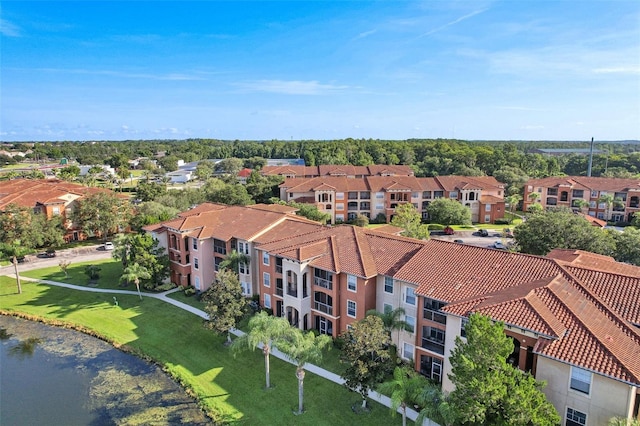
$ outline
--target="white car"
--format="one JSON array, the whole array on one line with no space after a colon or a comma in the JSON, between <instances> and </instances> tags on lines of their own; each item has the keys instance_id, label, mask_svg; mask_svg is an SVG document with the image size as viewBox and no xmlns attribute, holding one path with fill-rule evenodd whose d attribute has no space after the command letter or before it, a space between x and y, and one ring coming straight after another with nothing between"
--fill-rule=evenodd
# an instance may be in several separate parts
<instances>
[{"instance_id":1,"label":"white car","mask_svg":"<svg viewBox=\"0 0 640 426\"><path fill-rule=\"evenodd\" d=\"M507 248L503 243L499 242L495 242L493 246L493 248L503 250L507 250Z\"/></svg>"},{"instance_id":2,"label":"white car","mask_svg":"<svg viewBox=\"0 0 640 426\"><path fill-rule=\"evenodd\" d=\"M106 242L104 245L104 250L113 250L114 248L114 246L112 242Z\"/></svg>"}]
</instances>

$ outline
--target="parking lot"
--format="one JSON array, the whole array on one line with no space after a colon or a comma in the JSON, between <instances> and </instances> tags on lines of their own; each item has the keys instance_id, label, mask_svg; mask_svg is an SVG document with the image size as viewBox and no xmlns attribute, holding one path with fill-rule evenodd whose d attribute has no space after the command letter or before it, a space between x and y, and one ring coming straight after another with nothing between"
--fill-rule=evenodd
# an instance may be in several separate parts
<instances>
[{"instance_id":1,"label":"parking lot","mask_svg":"<svg viewBox=\"0 0 640 426\"><path fill-rule=\"evenodd\" d=\"M488 237L483 237L477 234L477 231L456 231L454 235L431 235L431 238L449 241L462 240L464 244L472 245L480 247L492 247L497 242L504 244L506 246L513 241L513 238L509 238L503 237L501 233L496 230L488 230Z\"/></svg>"}]
</instances>

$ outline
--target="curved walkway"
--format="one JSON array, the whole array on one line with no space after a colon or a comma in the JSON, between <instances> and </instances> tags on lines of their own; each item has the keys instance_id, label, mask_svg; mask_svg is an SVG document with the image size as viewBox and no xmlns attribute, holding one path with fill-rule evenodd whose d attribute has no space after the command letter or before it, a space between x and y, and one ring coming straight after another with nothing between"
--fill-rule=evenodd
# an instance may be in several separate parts
<instances>
[{"instance_id":1,"label":"curved walkway","mask_svg":"<svg viewBox=\"0 0 640 426\"><path fill-rule=\"evenodd\" d=\"M34 282L76 290L103 293L131 295L138 296L138 291L111 289L103 289L73 285L61 282L23 277L21 275L21 280L29 282ZM180 287L160 293L141 293L143 297L148 297L160 300L187 311L196 315L203 319L208 320L208 315L203 311L199 309L168 297L169 294L180 291ZM304 368L307 371L338 384L342 385L346 382L342 377L334 373L313 364L307 363ZM390 398L375 391L370 391L368 395L369 398L387 407L391 406ZM271 353L275 357L295 365L286 355L274 348ZM407 407L407 418L415 421L418 415L416 411ZM422 426L439 426L438 424L426 418ZM242 331L237 329L230 330L234 335L239 336L246 334ZM397 413L401 413L400 408Z\"/></svg>"}]
</instances>

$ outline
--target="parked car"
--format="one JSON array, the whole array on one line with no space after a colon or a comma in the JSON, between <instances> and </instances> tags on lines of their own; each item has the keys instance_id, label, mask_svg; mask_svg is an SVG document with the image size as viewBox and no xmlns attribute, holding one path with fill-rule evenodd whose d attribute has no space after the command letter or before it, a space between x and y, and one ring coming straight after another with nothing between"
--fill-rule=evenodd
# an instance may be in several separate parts
<instances>
[{"instance_id":1,"label":"parked car","mask_svg":"<svg viewBox=\"0 0 640 426\"><path fill-rule=\"evenodd\" d=\"M505 228L503 231L503 235L508 238L513 238L514 236L512 230L509 228Z\"/></svg>"},{"instance_id":2,"label":"parked car","mask_svg":"<svg viewBox=\"0 0 640 426\"><path fill-rule=\"evenodd\" d=\"M489 235L488 231L486 229L482 229L479 231L479 235L483 237L488 237Z\"/></svg>"},{"instance_id":3,"label":"parked car","mask_svg":"<svg viewBox=\"0 0 640 426\"><path fill-rule=\"evenodd\" d=\"M501 250L507 250L507 248L503 243L499 242L495 242L493 245L493 248Z\"/></svg>"},{"instance_id":4,"label":"parked car","mask_svg":"<svg viewBox=\"0 0 640 426\"><path fill-rule=\"evenodd\" d=\"M452 242L462 244L464 243L464 241L460 239L456 239Z\"/></svg>"},{"instance_id":5,"label":"parked car","mask_svg":"<svg viewBox=\"0 0 640 426\"><path fill-rule=\"evenodd\" d=\"M447 235L453 235L454 233L454 229L449 226L448 226L444 228L444 234Z\"/></svg>"},{"instance_id":6,"label":"parked car","mask_svg":"<svg viewBox=\"0 0 640 426\"><path fill-rule=\"evenodd\" d=\"M112 242L105 242L104 246L104 250L113 250L114 248L114 246Z\"/></svg>"},{"instance_id":7,"label":"parked car","mask_svg":"<svg viewBox=\"0 0 640 426\"><path fill-rule=\"evenodd\" d=\"M56 253L55 249L51 248L48 248L45 253L45 256L51 258L56 257Z\"/></svg>"}]
</instances>

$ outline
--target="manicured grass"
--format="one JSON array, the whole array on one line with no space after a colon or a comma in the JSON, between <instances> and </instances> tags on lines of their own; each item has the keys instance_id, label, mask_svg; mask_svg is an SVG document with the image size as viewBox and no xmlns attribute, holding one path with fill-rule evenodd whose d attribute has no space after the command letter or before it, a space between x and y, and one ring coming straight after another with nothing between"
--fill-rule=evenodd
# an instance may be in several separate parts
<instances>
[{"instance_id":1,"label":"manicured grass","mask_svg":"<svg viewBox=\"0 0 640 426\"><path fill-rule=\"evenodd\" d=\"M185 296L184 291L178 291L168 295L169 298L173 299L191 306L199 309L204 311L204 303L200 301L196 295L189 296Z\"/></svg>"},{"instance_id":2,"label":"manicured grass","mask_svg":"<svg viewBox=\"0 0 640 426\"><path fill-rule=\"evenodd\" d=\"M271 357L271 379L275 388L264 390L264 363L261 351L246 352L234 358L223 344L224 337L217 336L203 327L200 319L189 313L157 300L145 298L142 302L135 296L118 296L119 306L113 306L112 295L77 291L31 283L23 283L23 294L17 295L14 279L0 276L0 306L6 311L24 313L55 320L60 320L94 330L114 342L144 353L165 367L168 371L193 390L203 405L214 417L216 422L258 425L381 425L400 424L400 417L391 418L388 408L372 402L372 412L365 415L355 415L350 408L360 398L343 387L309 373L305 379L305 414L298 416L291 414L297 405L297 383L294 366Z\"/></svg>"},{"instance_id":3,"label":"manicured grass","mask_svg":"<svg viewBox=\"0 0 640 426\"><path fill-rule=\"evenodd\" d=\"M121 262L113 259L106 259L88 262L71 263L67 270L68 278L61 270L59 266L45 268L29 271L21 272L19 274L27 277L46 280L63 282L81 286L88 286L89 279L85 272L85 267L92 264L97 265L100 269L100 278L97 280L96 287L106 289L119 289L136 290L133 283L126 287L120 286L119 279L123 272L122 266Z\"/></svg>"}]
</instances>

